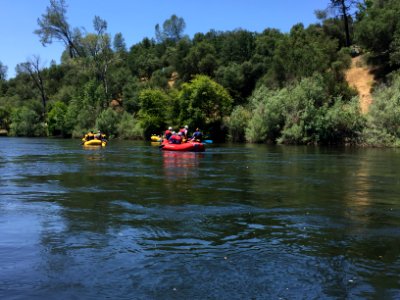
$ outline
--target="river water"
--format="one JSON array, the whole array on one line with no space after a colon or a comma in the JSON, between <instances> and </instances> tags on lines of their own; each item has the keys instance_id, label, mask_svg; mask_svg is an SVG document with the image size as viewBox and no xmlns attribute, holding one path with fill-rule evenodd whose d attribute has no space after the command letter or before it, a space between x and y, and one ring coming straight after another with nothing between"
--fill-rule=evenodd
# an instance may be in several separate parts
<instances>
[{"instance_id":1,"label":"river water","mask_svg":"<svg viewBox=\"0 0 400 300\"><path fill-rule=\"evenodd\" d=\"M225 144L208 146L205 153L178 153L161 151L147 142L111 141L105 149L84 149L77 140L0 138L0 299L400 299L400 151L392 149L356 149Z\"/></svg>"}]
</instances>

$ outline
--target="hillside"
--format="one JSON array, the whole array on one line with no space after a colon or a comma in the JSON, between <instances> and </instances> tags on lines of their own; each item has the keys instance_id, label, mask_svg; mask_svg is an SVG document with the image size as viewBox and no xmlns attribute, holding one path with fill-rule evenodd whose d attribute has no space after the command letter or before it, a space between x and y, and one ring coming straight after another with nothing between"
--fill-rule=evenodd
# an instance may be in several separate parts
<instances>
[{"instance_id":1,"label":"hillside","mask_svg":"<svg viewBox=\"0 0 400 300\"><path fill-rule=\"evenodd\" d=\"M346 80L348 81L349 85L353 87L357 90L360 97L360 107L363 114L367 113L370 105L373 101L371 93L371 89L374 82L374 77L371 71L372 70L365 65L362 59L362 56L358 56L352 59L352 63L350 68L346 72Z\"/></svg>"}]
</instances>

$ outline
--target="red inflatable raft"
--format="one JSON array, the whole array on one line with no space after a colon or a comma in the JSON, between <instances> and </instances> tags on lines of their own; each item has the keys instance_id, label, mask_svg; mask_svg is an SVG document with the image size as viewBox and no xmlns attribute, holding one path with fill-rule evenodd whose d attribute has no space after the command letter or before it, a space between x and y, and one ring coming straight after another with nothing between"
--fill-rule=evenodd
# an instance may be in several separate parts
<instances>
[{"instance_id":1,"label":"red inflatable raft","mask_svg":"<svg viewBox=\"0 0 400 300\"><path fill-rule=\"evenodd\" d=\"M179 144L176 144L170 143L166 140L164 140L160 146L161 150L172 151L180 151L199 152L204 152L205 150L204 144L199 142L191 142L191 141Z\"/></svg>"}]
</instances>

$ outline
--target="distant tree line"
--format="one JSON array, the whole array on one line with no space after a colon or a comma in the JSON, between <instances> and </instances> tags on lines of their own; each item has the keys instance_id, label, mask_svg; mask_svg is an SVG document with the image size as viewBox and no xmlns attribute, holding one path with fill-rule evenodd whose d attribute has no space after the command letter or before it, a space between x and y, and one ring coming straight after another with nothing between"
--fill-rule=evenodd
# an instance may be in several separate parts
<instances>
[{"instance_id":1,"label":"distant tree line","mask_svg":"<svg viewBox=\"0 0 400 300\"><path fill-rule=\"evenodd\" d=\"M191 38L184 34L186 25L183 18L173 15L161 25L155 25L155 38L146 38L128 48L121 33L109 35L107 21L95 15L92 32L85 32L67 22L67 6L64 0L50 0L50 4L38 21L38 28L34 32L44 46L51 46L51 42L62 42L65 47L60 64L53 63L48 67L42 67L40 57L35 56L17 66L15 78L7 80L7 66L0 62L0 129L11 136L47 136L80 137L90 129L100 129L110 137L129 139L147 139L153 133L159 133L169 126L177 127L187 124L191 128L199 127L217 141L300 144L360 144L399 145L400 131L399 87L400 45L400 2L396 0L332 0L327 10L315 12L320 21L307 27L296 23L287 34L269 27L259 34L243 29L197 33ZM351 56L362 54L370 64L375 64L380 85L375 88L374 102L368 115L361 114L358 104L357 92L346 83L344 72L351 64Z\"/></svg>"}]
</instances>

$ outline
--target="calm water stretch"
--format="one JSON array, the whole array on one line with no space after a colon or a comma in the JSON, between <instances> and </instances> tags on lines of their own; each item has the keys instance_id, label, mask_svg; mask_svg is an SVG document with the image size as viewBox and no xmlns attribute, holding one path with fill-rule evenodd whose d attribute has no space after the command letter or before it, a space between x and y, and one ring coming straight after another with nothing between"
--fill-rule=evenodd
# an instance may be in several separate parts
<instances>
[{"instance_id":1,"label":"calm water stretch","mask_svg":"<svg viewBox=\"0 0 400 300\"><path fill-rule=\"evenodd\" d=\"M83 149L78 140L0 138L0 299L400 299L400 151L391 149L335 149L254 145L209 145L204 153L184 153L162 152L148 142L111 141L105 149Z\"/></svg>"}]
</instances>

